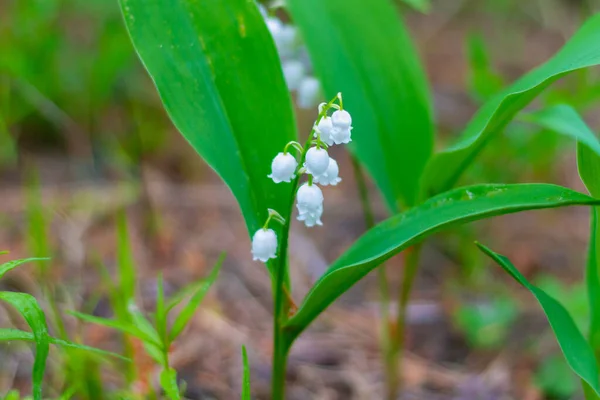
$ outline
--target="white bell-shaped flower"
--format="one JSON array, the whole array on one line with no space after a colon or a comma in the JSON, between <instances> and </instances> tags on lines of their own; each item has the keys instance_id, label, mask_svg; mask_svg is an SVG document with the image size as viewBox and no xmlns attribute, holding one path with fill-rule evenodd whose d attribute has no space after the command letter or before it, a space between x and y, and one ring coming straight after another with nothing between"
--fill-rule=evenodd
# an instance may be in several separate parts
<instances>
[{"instance_id":1,"label":"white bell-shaped flower","mask_svg":"<svg viewBox=\"0 0 600 400\"><path fill-rule=\"evenodd\" d=\"M296 199L297 201L297 207L299 215L298 219L303 221L307 219L316 223L319 221L323 210L323 202L324 198L321 190L317 185L305 183L298 190Z\"/></svg>"},{"instance_id":2,"label":"white bell-shaped flower","mask_svg":"<svg viewBox=\"0 0 600 400\"><path fill-rule=\"evenodd\" d=\"M297 203L298 215L297 219L304 222L307 227L312 227L316 225L322 225L321 218L323 211L323 196L322 192L318 186L306 183L299 188L297 195Z\"/></svg>"},{"instance_id":3,"label":"white bell-shaped flower","mask_svg":"<svg viewBox=\"0 0 600 400\"><path fill-rule=\"evenodd\" d=\"M259 229L254 235L252 241L252 250L253 260L259 260L262 262L267 262L271 258L276 258L277 244L277 236L275 232L271 229Z\"/></svg>"},{"instance_id":4,"label":"white bell-shaped flower","mask_svg":"<svg viewBox=\"0 0 600 400\"><path fill-rule=\"evenodd\" d=\"M321 218L323 210L323 206L321 206L310 212L307 211L303 213L299 213L297 219L304 222L307 227L312 227L316 225L322 226Z\"/></svg>"},{"instance_id":5,"label":"white bell-shaped flower","mask_svg":"<svg viewBox=\"0 0 600 400\"><path fill-rule=\"evenodd\" d=\"M272 173L267 176L276 183L285 182L289 182L295 177L295 173L298 163L296 159L292 154L280 152L273 160L271 167Z\"/></svg>"},{"instance_id":6,"label":"white bell-shaped flower","mask_svg":"<svg viewBox=\"0 0 600 400\"><path fill-rule=\"evenodd\" d=\"M343 110L338 110L333 113L331 118L333 127L331 134L331 136L335 144L345 144L351 141L352 120L351 116L347 111Z\"/></svg>"},{"instance_id":7,"label":"white bell-shaped flower","mask_svg":"<svg viewBox=\"0 0 600 400\"><path fill-rule=\"evenodd\" d=\"M337 161L330 157L328 167L325 173L321 175L314 177L314 182L318 183L324 186L330 185L334 186L338 184L341 180L339 177L339 167Z\"/></svg>"},{"instance_id":8,"label":"white bell-shaped flower","mask_svg":"<svg viewBox=\"0 0 600 400\"><path fill-rule=\"evenodd\" d=\"M308 173L312 174L314 176L318 176L324 173L327 169L329 165L329 157L327 151L324 149L320 149L316 147L312 147L307 151L304 165Z\"/></svg>"},{"instance_id":9,"label":"white bell-shaped flower","mask_svg":"<svg viewBox=\"0 0 600 400\"><path fill-rule=\"evenodd\" d=\"M334 144L332 137L332 132L334 129L331 118L327 116L321 119L317 125L317 129L320 133L320 137L323 142L330 146ZM314 137L318 137L316 131Z\"/></svg>"},{"instance_id":10,"label":"white bell-shaped flower","mask_svg":"<svg viewBox=\"0 0 600 400\"><path fill-rule=\"evenodd\" d=\"M303 78L299 85L297 89L297 103L299 107L305 109L309 109L317 105L320 100L322 96L321 91L321 86L319 80L312 76L308 76Z\"/></svg>"}]
</instances>

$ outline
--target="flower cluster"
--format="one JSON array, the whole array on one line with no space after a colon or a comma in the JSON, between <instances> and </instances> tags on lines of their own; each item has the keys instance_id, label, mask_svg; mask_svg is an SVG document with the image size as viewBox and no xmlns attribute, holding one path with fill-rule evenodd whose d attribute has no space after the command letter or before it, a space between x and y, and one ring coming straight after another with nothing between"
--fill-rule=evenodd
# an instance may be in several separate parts
<instances>
[{"instance_id":1,"label":"flower cluster","mask_svg":"<svg viewBox=\"0 0 600 400\"><path fill-rule=\"evenodd\" d=\"M306 50L295 26L284 23L274 15L270 15L264 7L259 4L259 8L274 41L280 57L284 76L289 90L297 93L297 105L301 108L307 109L317 105L322 97L320 82L310 73L312 67Z\"/></svg>"},{"instance_id":2,"label":"flower cluster","mask_svg":"<svg viewBox=\"0 0 600 400\"><path fill-rule=\"evenodd\" d=\"M282 182L298 184L296 178L304 174L308 175L308 180L297 188L296 197L297 219L309 227L322 224L323 205L324 199L323 192L319 186L337 185L341 181L338 163L328 155L327 148L335 144L345 144L351 142L352 120L350 113L343 109L342 97L340 92L335 98L328 103L322 103L319 107L319 114L307 142L304 146L297 142L293 141L287 144L282 151L276 155L271 164L271 173L267 176L278 184ZM285 220L274 210L269 210L269 216L263 228L256 232L252 241L252 252L254 259L264 262L276 257L277 247L277 237L275 232L267 227L272 218L285 225ZM300 162L289 151L294 150L299 153ZM331 109L335 110L329 117L328 113Z\"/></svg>"}]
</instances>

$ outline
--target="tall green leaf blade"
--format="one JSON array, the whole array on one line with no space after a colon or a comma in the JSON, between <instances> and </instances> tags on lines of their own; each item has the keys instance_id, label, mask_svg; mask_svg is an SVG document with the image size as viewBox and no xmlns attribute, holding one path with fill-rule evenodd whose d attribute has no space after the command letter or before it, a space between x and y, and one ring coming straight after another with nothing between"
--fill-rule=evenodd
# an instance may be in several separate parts
<instances>
[{"instance_id":1,"label":"tall green leaf blade","mask_svg":"<svg viewBox=\"0 0 600 400\"><path fill-rule=\"evenodd\" d=\"M336 299L353 285L384 261L403 250L419 242L434 233L454 225L475 221L495 216L527 210L550 208L572 205L598 205L600 201L563 187L546 184L518 184L508 185L490 184L460 188L438 195L411 209L386 220L368 231L361 237L342 255L336 260L310 290L297 312L286 324L290 340L294 338Z\"/></svg>"},{"instance_id":2,"label":"tall green leaf blade","mask_svg":"<svg viewBox=\"0 0 600 400\"><path fill-rule=\"evenodd\" d=\"M8 272L11 270L16 268L23 264L30 262L33 262L40 261L38 262L50 260L47 258L30 258L26 259L14 260L0 265L0 279Z\"/></svg>"},{"instance_id":3,"label":"tall green leaf blade","mask_svg":"<svg viewBox=\"0 0 600 400\"><path fill-rule=\"evenodd\" d=\"M423 177L423 186L425 196L441 192L453 186L462 173L475 158L488 141L492 135L499 133L513 118L518 112L526 106L539 94L552 83L571 72L584 68L600 64L600 14L591 18L569 41L554 57L536 69L527 74L487 102L477 113L468 125L457 142L433 157L425 170Z\"/></svg>"},{"instance_id":4,"label":"tall green leaf blade","mask_svg":"<svg viewBox=\"0 0 600 400\"><path fill-rule=\"evenodd\" d=\"M67 348L71 348L79 350L82 350L104 356L108 356L120 359L126 361L130 361L129 359L118 354L93 347L84 345L61 339L52 337L50 335L49 340L50 344L52 344ZM32 333L16 329L6 328L0 328L0 342L11 341L16 341L35 342L35 338Z\"/></svg>"},{"instance_id":5,"label":"tall green leaf blade","mask_svg":"<svg viewBox=\"0 0 600 400\"><path fill-rule=\"evenodd\" d=\"M560 347L567 362L573 371L594 391L597 397L600 393L600 385L598 379L598 368L593 351L589 344L578 329L572 317L568 312L559 302L542 290L528 282L524 276L516 269L509 259L492 251L492 250L480 244L477 244L480 249L497 263L519 283L531 292L538 301L546 315Z\"/></svg>"},{"instance_id":6,"label":"tall green leaf blade","mask_svg":"<svg viewBox=\"0 0 600 400\"><path fill-rule=\"evenodd\" d=\"M242 346L243 370L243 379L241 396L241 400L251 400L250 381L250 370L247 352L246 347Z\"/></svg>"},{"instance_id":7,"label":"tall green leaf blade","mask_svg":"<svg viewBox=\"0 0 600 400\"><path fill-rule=\"evenodd\" d=\"M395 212L403 205L412 205L416 200L419 189L419 178L433 150L433 133L432 114L427 81L416 51L407 30L390 0L287 0L288 8L295 22L303 34L316 72L322 82L327 97L334 97L336 93L343 92L344 107L352 114L355 128L352 132L353 143L351 149L366 167L382 192L390 209Z\"/></svg>"},{"instance_id":8,"label":"tall green leaf blade","mask_svg":"<svg viewBox=\"0 0 600 400\"><path fill-rule=\"evenodd\" d=\"M590 314L589 339L591 345L595 352L597 359L600 359L600 256L599 252L600 246L600 219L598 214L600 210L598 207L593 207L591 215L590 234L588 246L588 251L585 276L588 295ZM588 190L593 196L600 195L600 155L594 152L591 148L578 142L577 151L577 159L579 175Z\"/></svg>"},{"instance_id":9,"label":"tall green leaf blade","mask_svg":"<svg viewBox=\"0 0 600 400\"><path fill-rule=\"evenodd\" d=\"M49 341L50 343L45 315L34 297L26 293L8 292L0 292L0 299L8 303L18 310L32 330L36 346L35 356L32 375L33 389L33 395L35 400L41 400L42 396L42 386L47 357L49 352Z\"/></svg>"},{"instance_id":10,"label":"tall green leaf blade","mask_svg":"<svg viewBox=\"0 0 600 400\"><path fill-rule=\"evenodd\" d=\"M191 319L204 298L206 294L216 280L220 271L222 265L226 255L222 253L209 276L199 288L177 316L174 321L169 336L170 341L175 340L183 331Z\"/></svg>"},{"instance_id":11,"label":"tall green leaf blade","mask_svg":"<svg viewBox=\"0 0 600 400\"><path fill-rule=\"evenodd\" d=\"M249 232L253 233L261 227L267 217L267 208L273 208L287 218L291 212L292 185L275 185L268 177L272 158L290 141L296 139L295 122L289 94L284 81L278 56L272 39L254 1L237 0L120 0L125 21L136 50L154 82L166 109L175 125L192 146L221 177L233 192L242 210Z\"/></svg>"}]
</instances>

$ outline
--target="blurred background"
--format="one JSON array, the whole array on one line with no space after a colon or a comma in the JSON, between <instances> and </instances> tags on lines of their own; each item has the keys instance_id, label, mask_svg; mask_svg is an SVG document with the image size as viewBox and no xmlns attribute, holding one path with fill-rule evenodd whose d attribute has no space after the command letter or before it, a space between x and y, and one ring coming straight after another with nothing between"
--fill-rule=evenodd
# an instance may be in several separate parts
<instances>
[{"instance_id":1,"label":"blurred background","mask_svg":"<svg viewBox=\"0 0 600 400\"><path fill-rule=\"evenodd\" d=\"M172 126L128 38L116 0L0 0L0 250L11 250L10 257L51 256L53 262L42 272L28 266L0 282L0 288L32 292L43 302L52 297L61 311L80 310L111 316L98 265L103 264L113 273L116 265L116 215L125 210L136 265L139 305L154 304L157 275L164 273L167 293L206 275L222 250L228 253L221 276L189 328L173 349L173 365L187 382L189 399L235 399L241 380L240 345L248 345L254 389L259 398L267 398L270 370L271 322L270 281L262 264L252 262L245 226L232 194ZM523 213L468 225L437 236L426 244L420 273L409 310L408 348L405 357L405 399L516 399L529 400L578 398L578 383L560 356L543 314L527 293L481 256L472 243L476 238L509 256L526 276L563 301L585 329L588 302L581 282L588 231L588 209L566 209ZM600 0L435 0L429 5L420 1L397 0L426 66L433 93L440 148L457 136L479 106L505 85L549 58L590 15L600 11ZM379 359L375 278L368 278L343 297L294 346L290 360L290 399L382 399L383 375ZM550 182L584 190L577 175L573 142L517 120L482 153L462 182ZM344 181L328 193L325 227L309 231L297 225L292 227L291 262L298 293L304 293L333 259L366 230L348 155L334 150ZM565 101L577 107L594 130L600 129L600 70L594 68L572 74L546 91L540 102ZM13 387L28 392L32 356L26 345L0 345L0 395ZM87 344L118 351L117 334L105 328L80 324L67 315L63 327ZM101 364L105 390L119 389L123 378L117 367ZM301 135L309 132L317 109L296 108ZM49 363L50 385L58 393L62 383L58 366ZM23 321L0 309L0 326L20 325ZM402 258L389 262L390 278L399 281ZM35 283L40 277L53 283L48 297ZM379 220L386 216L385 208L372 190ZM284 9L276 14L287 22Z\"/></svg>"}]
</instances>

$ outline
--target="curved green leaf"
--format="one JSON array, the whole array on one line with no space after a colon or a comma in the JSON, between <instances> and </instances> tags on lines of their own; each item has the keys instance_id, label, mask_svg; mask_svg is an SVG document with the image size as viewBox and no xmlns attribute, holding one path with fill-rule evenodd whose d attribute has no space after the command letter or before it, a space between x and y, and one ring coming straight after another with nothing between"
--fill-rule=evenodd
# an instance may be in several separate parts
<instances>
[{"instance_id":1,"label":"curved green leaf","mask_svg":"<svg viewBox=\"0 0 600 400\"><path fill-rule=\"evenodd\" d=\"M11 270L16 268L23 264L30 262L42 261L46 261L50 259L48 258L30 258L26 259L14 260L0 265L0 279L8 272Z\"/></svg>"},{"instance_id":2,"label":"curved green leaf","mask_svg":"<svg viewBox=\"0 0 600 400\"><path fill-rule=\"evenodd\" d=\"M591 18L569 41L554 57L536 69L527 74L487 102L476 114L456 143L433 157L425 170L423 177L423 187L425 196L441 192L453 186L463 172L474 159L492 135L499 133L513 118L518 112L526 106L539 94L552 83L571 72L594 65L600 64L600 14Z\"/></svg>"},{"instance_id":3,"label":"curved green leaf","mask_svg":"<svg viewBox=\"0 0 600 400\"><path fill-rule=\"evenodd\" d=\"M533 123L555 132L575 139L580 143L586 146L600 157L600 141L575 109L569 105L565 104L558 104L530 113L521 115L522 120Z\"/></svg>"},{"instance_id":4,"label":"curved green leaf","mask_svg":"<svg viewBox=\"0 0 600 400\"><path fill-rule=\"evenodd\" d=\"M429 235L454 225L520 211L575 205L600 205L600 201L585 195L560 186L545 184L521 184L505 185L491 184L460 188L435 196L424 203L386 220L368 231L361 237L341 256L337 259L311 289L300 306L299 310L286 324L289 340L293 340L301 331L336 299L353 285L384 261L403 250L421 241Z\"/></svg>"},{"instance_id":5,"label":"curved green leaf","mask_svg":"<svg viewBox=\"0 0 600 400\"><path fill-rule=\"evenodd\" d=\"M42 386L46 362L49 350L49 338L47 325L45 315L34 297L26 293L8 292L0 292L0 299L12 305L21 314L32 330L36 346L35 356L32 375L33 389L33 395L35 400L41 400L42 396Z\"/></svg>"},{"instance_id":6,"label":"curved green leaf","mask_svg":"<svg viewBox=\"0 0 600 400\"><path fill-rule=\"evenodd\" d=\"M50 344L52 344L67 348L82 350L104 356L108 356L120 359L126 361L131 361L131 360L118 354L93 347L84 345L61 339L52 337L50 335L49 340ZM2 328L0 331L0 342L11 341L18 341L35 342L35 338L32 333L16 329L6 328Z\"/></svg>"},{"instance_id":7,"label":"curved green leaf","mask_svg":"<svg viewBox=\"0 0 600 400\"><path fill-rule=\"evenodd\" d=\"M578 329L573 319L566 309L557 301L542 290L528 282L524 276L516 269L509 259L492 251L492 250L478 243L477 244L480 249L497 263L519 283L527 289L535 296L546 315L560 347L567 362L571 368L593 391L595 396L600 396L600 385L598 379L598 368L593 351L589 344Z\"/></svg>"},{"instance_id":8,"label":"curved green leaf","mask_svg":"<svg viewBox=\"0 0 600 400\"><path fill-rule=\"evenodd\" d=\"M249 231L253 233L261 227L267 217L267 208L273 208L286 217L291 213L292 185L274 184L268 177L272 158L290 141L296 139L295 124L291 102L274 44L254 0L120 0L125 21L136 50L154 82L166 109L174 124L193 147L221 177L231 189L241 208Z\"/></svg>"},{"instance_id":9,"label":"curved green leaf","mask_svg":"<svg viewBox=\"0 0 600 400\"><path fill-rule=\"evenodd\" d=\"M355 128L352 133L353 141L351 149L365 166L377 184L391 210L397 212L400 205L411 205L415 203L419 189L419 178L433 150L433 127L428 85L416 51L407 31L394 6L390 0L287 0L288 9L303 35L317 74L320 78L327 97L333 97L339 92L343 93L344 106L352 114Z\"/></svg>"}]
</instances>

